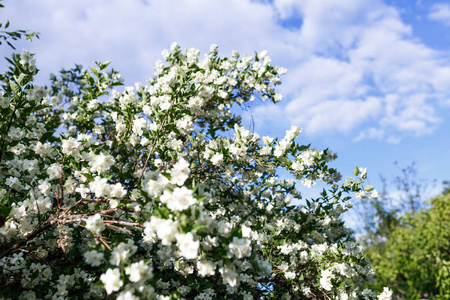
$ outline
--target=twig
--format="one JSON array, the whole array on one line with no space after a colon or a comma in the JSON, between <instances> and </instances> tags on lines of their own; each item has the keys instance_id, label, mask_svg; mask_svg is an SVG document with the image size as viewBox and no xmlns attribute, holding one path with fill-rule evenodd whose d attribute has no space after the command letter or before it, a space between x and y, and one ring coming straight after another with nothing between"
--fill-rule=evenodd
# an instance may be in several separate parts
<instances>
[{"instance_id":1,"label":"twig","mask_svg":"<svg viewBox=\"0 0 450 300\"><path fill-rule=\"evenodd\" d=\"M98 238L105 246L106 247L110 250L112 250L112 249L108 244L106 241L106 240L103 236L99 236Z\"/></svg>"},{"instance_id":2,"label":"twig","mask_svg":"<svg viewBox=\"0 0 450 300\"><path fill-rule=\"evenodd\" d=\"M161 130L167 118L172 107L174 106L177 96L181 90L181 88L179 88L176 94L175 94L170 107L169 108L161 123L156 136L153 142L151 150L148 155L145 162L142 172L139 178L138 185L139 185L141 181L143 176L149 160L151 155L152 155L155 148L156 147L156 143L159 138L160 133L161 135Z\"/></svg>"},{"instance_id":3,"label":"twig","mask_svg":"<svg viewBox=\"0 0 450 300\"><path fill-rule=\"evenodd\" d=\"M18 249L24 244L52 226L54 225L55 221L53 220L47 220L47 221L43 223L47 223L42 227L38 228L26 238L21 240L17 242L8 249L4 251L0 254L0 259L4 257L10 253Z\"/></svg>"}]
</instances>

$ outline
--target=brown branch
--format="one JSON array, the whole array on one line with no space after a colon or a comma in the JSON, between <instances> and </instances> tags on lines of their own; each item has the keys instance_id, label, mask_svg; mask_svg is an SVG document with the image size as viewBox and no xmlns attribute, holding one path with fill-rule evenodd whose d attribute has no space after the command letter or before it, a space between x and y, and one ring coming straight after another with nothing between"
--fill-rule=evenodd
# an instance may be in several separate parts
<instances>
[{"instance_id":1,"label":"brown branch","mask_svg":"<svg viewBox=\"0 0 450 300\"><path fill-rule=\"evenodd\" d=\"M157 140L158 140L161 133L161 130L164 125L165 121L167 118L172 107L174 106L175 102L177 96L181 90L181 87L174 96L171 105L168 110L161 123L156 136L153 142L152 148L147 157L141 174L138 181L138 185L139 185L141 181L144 174L146 168L148 164L150 157L153 153L154 149L155 149Z\"/></svg>"},{"instance_id":2,"label":"brown branch","mask_svg":"<svg viewBox=\"0 0 450 300\"><path fill-rule=\"evenodd\" d=\"M127 222L128 221L114 220L103 220L103 223L112 224L116 224L130 226L145 227L145 226L139 223Z\"/></svg>"},{"instance_id":3,"label":"brown branch","mask_svg":"<svg viewBox=\"0 0 450 300\"><path fill-rule=\"evenodd\" d=\"M54 220L48 220L45 222L40 224L42 224L47 223L44 225L38 225L38 226L34 232L24 239L21 240L17 242L8 249L4 251L0 254L0 259L4 257L10 253L18 249L23 245L27 243L30 239L31 240L41 233L53 226L55 222Z\"/></svg>"},{"instance_id":4,"label":"brown branch","mask_svg":"<svg viewBox=\"0 0 450 300\"><path fill-rule=\"evenodd\" d=\"M106 247L111 251L112 249L109 245L106 240L103 236L99 236L98 238L105 246Z\"/></svg>"},{"instance_id":5,"label":"brown branch","mask_svg":"<svg viewBox=\"0 0 450 300\"><path fill-rule=\"evenodd\" d=\"M129 132L131 128L131 121L132 123L131 118L129 124L128 122L127 130L124 134L123 136L118 143L119 145L122 144L123 141Z\"/></svg>"},{"instance_id":6,"label":"brown branch","mask_svg":"<svg viewBox=\"0 0 450 300\"><path fill-rule=\"evenodd\" d=\"M117 226L110 224L106 224L106 226L112 229L122 231L130 235L132 235L132 232L130 230Z\"/></svg>"}]
</instances>

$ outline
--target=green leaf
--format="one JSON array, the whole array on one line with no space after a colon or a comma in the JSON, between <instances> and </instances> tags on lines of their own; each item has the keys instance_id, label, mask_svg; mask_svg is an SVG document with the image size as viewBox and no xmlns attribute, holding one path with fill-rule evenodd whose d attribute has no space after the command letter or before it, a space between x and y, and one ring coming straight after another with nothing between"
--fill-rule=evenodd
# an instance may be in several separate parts
<instances>
[{"instance_id":1,"label":"green leaf","mask_svg":"<svg viewBox=\"0 0 450 300\"><path fill-rule=\"evenodd\" d=\"M371 185L368 185L363 189L367 192L369 192L373 190L375 188Z\"/></svg>"},{"instance_id":2,"label":"green leaf","mask_svg":"<svg viewBox=\"0 0 450 300\"><path fill-rule=\"evenodd\" d=\"M276 232L276 228L274 226L270 225L266 225L267 228L272 232Z\"/></svg>"},{"instance_id":3,"label":"green leaf","mask_svg":"<svg viewBox=\"0 0 450 300\"><path fill-rule=\"evenodd\" d=\"M297 147L297 150L300 151L304 151L310 148L311 144L307 144L309 145L302 145Z\"/></svg>"},{"instance_id":4,"label":"green leaf","mask_svg":"<svg viewBox=\"0 0 450 300\"><path fill-rule=\"evenodd\" d=\"M165 177L169 180L171 180L171 174L167 172L161 172L161 176L162 175Z\"/></svg>"},{"instance_id":5,"label":"green leaf","mask_svg":"<svg viewBox=\"0 0 450 300\"><path fill-rule=\"evenodd\" d=\"M16 50L16 49L8 40L7 43L12 49Z\"/></svg>"},{"instance_id":6,"label":"green leaf","mask_svg":"<svg viewBox=\"0 0 450 300\"><path fill-rule=\"evenodd\" d=\"M90 68L92 73L98 78L100 74L99 69L95 68ZM93 84L93 83L94 82L90 83Z\"/></svg>"},{"instance_id":7,"label":"green leaf","mask_svg":"<svg viewBox=\"0 0 450 300\"><path fill-rule=\"evenodd\" d=\"M15 65L14 61L6 57L5 58L10 64Z\"/></svg>"},{"instance_id":8,"label":"green leaf","mask_svg":"<svg viewBox=\"0 0 450 300\"><path fill-rule=\"evenodd\" d=\"M114 176L114 174L107 173L109 174L101 174L101 178L106 178L107 180L111 180Z\"/></svg>"},{"instance_id":9,"label":"green leaf","mask_svg":"<svg viewBox=\"0 0 450 300\"><path fill-rule=\"evenodd\" d=\"M199 231L205 227L207 226L204 224L196 224L192 226L192 230Z\"/></svg>"},{"instance_id":10,"label":"green leaf","mask_svg":"<svg viewBox=\"0 0 450 300\"><path fill-rule=\"evenodd\" d=\"M201 202L207 198L207 196L197 196L199 195L195 196L195 198L196 198L198 203Z\"/></svg>"},{"instance_id":11,"label":"green leaf","mask_svg":"<svg viewBox=\"0 0 450 300\"><path fill-rule=\"evenodd\" d=\"M84 176L90 181L94 181L94 179L92 175L93 174L87 173L83 173Z\"/></svg>"},{"instance_id":12,"label":"green leaf","mask_svg":"<svg viewBox=\"0 0 450 300\"><path fill-rule=\"evenodd\" d=\"M31 81L32 77L31 75L27 74L21 73L19 77L17 79L15 75L16 82L17 82L19 86L24 86L29 82Z\"/></svg>"},{"instance_id":13,"label":"green leaf","mask_svg":"<svg viewBox=\"0 0 450 300\"><path fill-rule=\"evenodd\" d=\"M173 300L180 299L178 293L178 291L174 291L176 292L172 292L169 297L170 300Z\"/></svg>"},{"instance_id":14,"label":"green leaf","mask_svg":"<svg viewBox=\"0 0 450 300\"><path fill-rule=\"evenodd\" d=\"M260 272L262 271L257 261L256 260L252 260L251 263L251 264L255 270L256 272Z\"/></svg>"},{"instance_id":15,"label":"green leaf","mask_svg":"<svg viewBox=\"0 0 450 300\"><path fill-rule=\"evenodd\" d=\"M189 222L188 216L184 214L182 214L179 218L180 225L183 227L187 227L187 226Z\"/></svg>"},{"instance_id":16,"label":"green leaf","mask_svg":"<svg viewBox=\"0 0 450 300\"><path fill-rule=\"evenodd\" d=\"M360 171L358 167L355 167L354 172L354 176L356 176L360 174Z\"/></svg>"},{"instance_id":17,"label":"green leaf","mask_svg":"<svg viewBox=\"0 0 450 300\"><path fill-rule=\"evenodd\" d=\"M21 91L21 87L15 82L16 81L10 80L10 86L14 96L18 98L20 98Z\"/></svg>"},{"instance_id":18,"label":"green leaf","mask_svg":"<svg viewBox=\"0 0 450 300\"><path fill-rule=\"evenodd\" d=\"M156 209L159 213L164 219L169 219L169 214L160 207L158 206L157 205Z\"/></svg>"},{"instance_id":19,"label":"green leaf","mask_svg":"<svg viewBox=\"0 0 450 300\"><path fill-rule=\"evenodd\" d=\"M111 62L112 61L105 61L107 62L99 63L98 64L98 68L99 66L100 70L103 70L107 68Z\"/></svg>"},{"instance_id":20,"label":"green leaf","mask_svg":"<svg viewBox=\"0 0 450 300\"><path fill-rule=\"evenodd\" d=\"M180 67L178 67L177 71L183 80L186 80L187 79L187 75L184 70Z\"/></svg>"}]
</instances>

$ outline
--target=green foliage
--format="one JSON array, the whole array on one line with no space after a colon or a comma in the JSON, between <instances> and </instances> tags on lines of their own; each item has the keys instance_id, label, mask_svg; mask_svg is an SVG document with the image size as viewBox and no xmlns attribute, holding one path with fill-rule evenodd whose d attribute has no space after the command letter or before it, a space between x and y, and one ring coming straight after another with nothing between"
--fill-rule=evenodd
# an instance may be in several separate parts
<instances>
[{"instance_id":1,"label":"green foliage","mask_svg":"<svg viewBox=\"0 0 450 300\"><path fill-rule=\"evenodd\" d=\"M428 209L423 209L414 214L409 214L398 220L398 225L394 227L388 240L374 247L368 247L367 256L372 264L376 274L374 283L371 287L377 290L381 290L383 286L390 286L399 299L417 299L421 298L432 299L450 299L450 195L442 195L430 200L432 206Z\"/></svg>"},{"instance_id":2,"label":"green foliage","mask_svg":"<svg viewBox=\"0 0 450 300\"><path fill-rule=\"evenodd\" d=\"M368 246L376 248L385 241L390 238L392 230L400 224L400 216L406 213L414 213L419 209L427 206L422 196L427 192L429 182L417 179L417 172L414 161L412 164L404 168L399 168L401 174L396 176L392 181L395 187L396 193L395 199L388 190L388 180L381 175L382 187L379 197L367 198L362 198L359 207L364 223L363 229L365 234L363 235L362 242ZM366 186L367 189L372 186Z\"/></svg>"},{"instance_id":3,"label":"green foliage","mask_svg":"<svg viewBox=\"0 0 450 300\"><path fill-rule=\"evenodd\" d=\"M450 194L450 181L443 181L444 189L442 193L444 195Z\"/></svg>"},{"instance_id":4,"label":"green foliage","mask_svg":"<svg viewBox=\"0 0 450 300\"><path fill-rule=\"evenodd\" d=\"M365 218L366 222L365 227L366 232L361 239L366 249L366 254L375 271L375 281L365 285L375 291L381 291L384 285L392 288L395 297L399 299L450 299L450 195L447 187L440 196L434 198L427 202L423 200L426 193L426 183L416 179L417 172L413 164L401 170L401 175L396 177L393 182L400 195L397 200L390 197L387 191L386 179L382 178L384 187L379 197L365 202Z\"/></svg>"}]
</instances>

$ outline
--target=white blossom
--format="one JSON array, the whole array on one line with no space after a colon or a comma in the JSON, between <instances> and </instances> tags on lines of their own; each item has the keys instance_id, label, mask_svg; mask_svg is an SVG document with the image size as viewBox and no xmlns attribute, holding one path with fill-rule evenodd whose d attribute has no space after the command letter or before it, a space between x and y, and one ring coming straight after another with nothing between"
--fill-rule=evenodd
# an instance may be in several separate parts
<instances>
[{"instance_id":1,"label":"white blossom","mask_svg":"<svg viewBox=\"0 0 450 300\"><path fill-rule=\"evenodd\" d=\"M98 155L93 154L89 163L90 168L91 172L100 174L105 172L107 170L113 165L114 165L115 161L112 155L101 153Z\"/></svg>"},{"instance_id":2,"label":"white blossom","mask_svg":"<svg viewBox=\"0 0 450 300\"><path fill-rule=\"evenodd\" d=\"M91 250L84 253L84 256L86 260L86 263L92 266L100 266L104 258L104 256L103 252L99 252L95 250Z\"/></svg>"},{"instance_id":3,"label":"white blossom","mask_svg":"<svg viewBox=\"0 0 450 300\"><path fill-rule=\"evenodd\" d=\"M380 295L377 296L378 300L391 300L392 298L392 294L393 294L392 290L388 289L390 288L385 287L384 286L383 291Z\"/></svg>"},{"instance_id":4,"label":"white blossom","mask_svg":"<svg viewBox=\"0 0 450 300\"><path fill-rule=\"evenodd\" d=\"M91 231L95 234L100 235L101 233L105 228L105 226L101 218L100 214L96 214L94 215L89 217L86 221L86 229L90 230Z\"/></svg>"},{"instance_id":5,"label":"white blossom","mask_svg":"<svg viewBox=\"0 0 450 300\"><path fill-rule=\"evenodd\" d=\"M141 261L131 264L131 266L127 268L126 267L125 273L130 276L129 277L129 281L134 282L145 281L152 278L153 274L152 272L152 268L148 265L142 260Z\"/></svg>"},{"instance_id":6,"label":"white blossom","mask_svg":"<svg viewBox=\"0 0 450 300\"><path fill-rule=\"evenodd\" d=\"M241 238L233 237L233 241L228 245L230 254L233 255L239 259L250 256L251 252L251 241L247 239Z\"/></svg>"},{"instance_id":7,"label":"white blossom","mask_svg":"<svg viewBox=\"0 0 450 300\"><path fill-rule=\"evenodd\" d=\"M176 184L180 186L184 184L185 180L188 178L189 174L190 173L189 164L185 159L181 158L173 167L171 171L171 183Z\"/></svg>"},{"instance_id":8,"label":"white blossom","mask_svg":"<svg viewBox=\"0 0 450 300\"><path fill-rule=\"evenodd\" d=\"M215 273L216 265L214 262L204 259L202 259L197 262L197 268L200 276L204 277L207 276L213 276Z\"/></svg>"},{"instance_id":9,"label":"white blossom","mask_svg":"<svg viewBox=\"0 0 450 300\"><path fill-rule=\"evenodd\" d=\"M223 162L223 154L219 153L217 153L215 154L211 157L211 163L212 161L213 165L216 165L217 166L222 164Z\"/></svg>"},{"instance_id":10,"label":"white blossom","mask_svg":"<svg viewBox=\"0 0 450 300\"><path fill-rule=\"evenodd\" d=\"M187 209L198 201L193 197L193 192L185 187L184 186L180 188L176 187L172 192L166 190L160 198L161 202L166 203L168 208L172 210L181 211Z\"/></svg>"},{"instance_id":11,"label":"white blossom","mask_svg":"<svg viewBox=\"0 0 450 300\"><path fill-rule=\"evenodd\" d=\"M120 271L119 267L114 269L108 269L105 273L100 276L100 280L104 283L104 287L108 295L112 293L113 292L117 291L123 286L123 282L120 277Z\"/></svg>"},{"instance_id":12,"label":"white blossom","mask_svg":"<svg viewBox=\"0 0 450 300\"><path fill-rule=\"evenodd\" d=\"M194 240L193 233L189 232L185 234L175 234L176 240L177 240L177 244L181 252L182 256L186 258L187 259L194 259L197 257L199 248L199 244L200 244L198 240Z\"/></svg>"}]
</instances>

